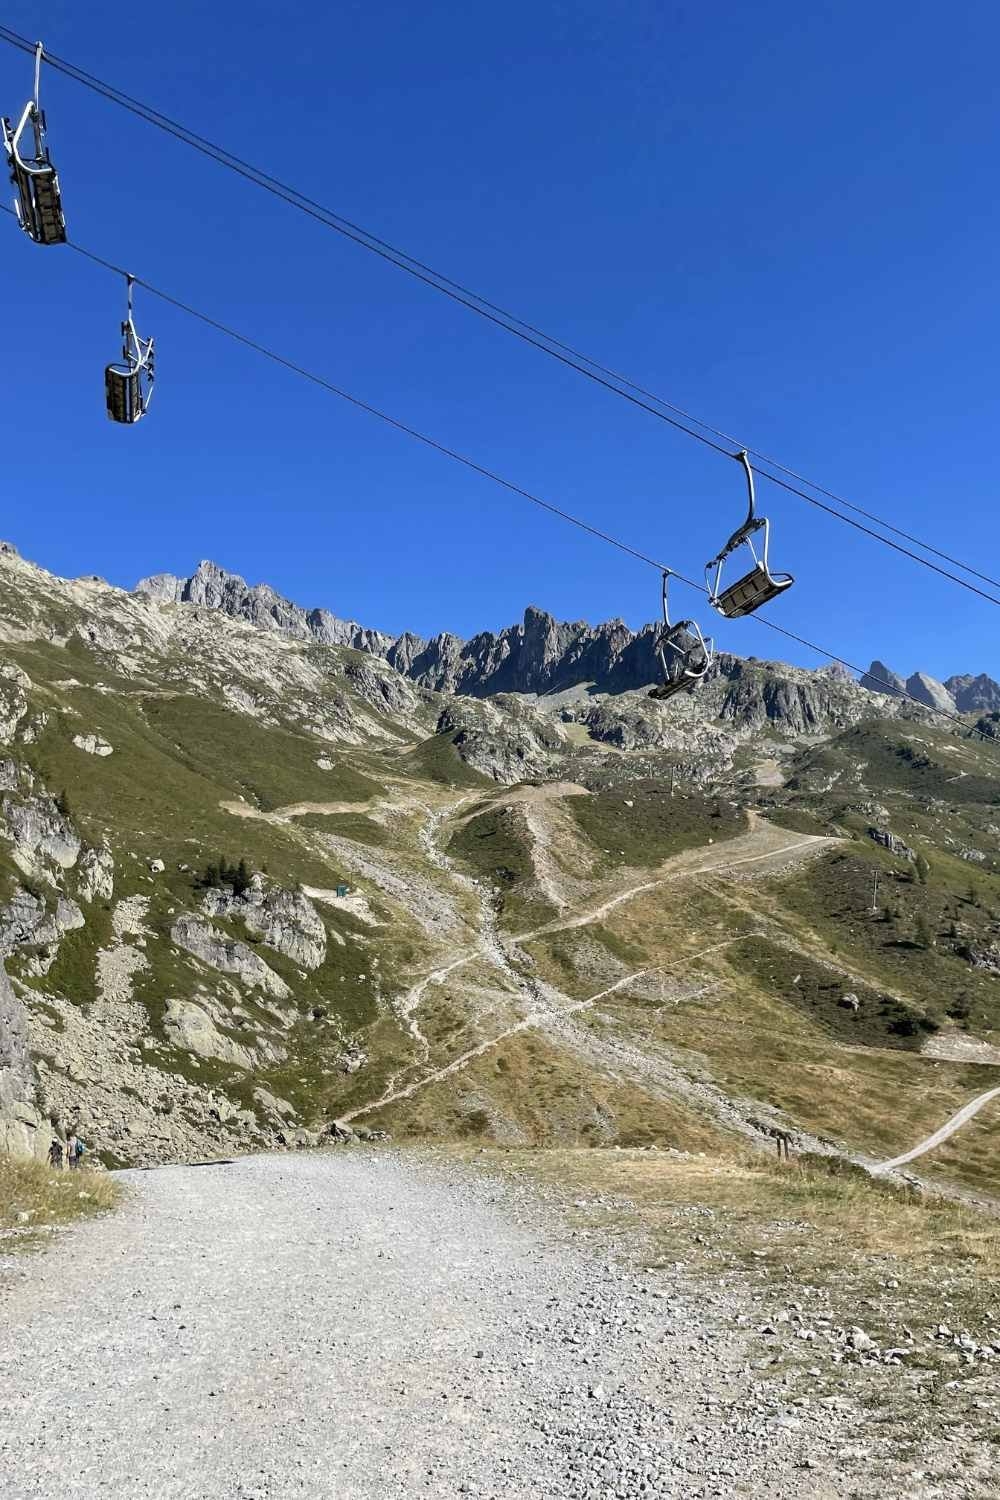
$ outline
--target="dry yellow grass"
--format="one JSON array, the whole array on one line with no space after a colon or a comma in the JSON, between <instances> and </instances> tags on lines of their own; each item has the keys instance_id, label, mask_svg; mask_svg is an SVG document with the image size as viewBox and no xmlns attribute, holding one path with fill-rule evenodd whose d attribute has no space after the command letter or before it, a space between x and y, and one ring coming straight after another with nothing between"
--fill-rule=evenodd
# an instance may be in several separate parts
<instances>
[{"instance_id":1,"label":"dry yellow grass","mask_svg":"<svg viewBox=\"0 0 1000 1500\"><path fill-rule=\"evenodd\" d=\"M867 1177L862 1170L812 1158L783 1164L767 1155L747 1152L726 1157L612 1149L547 1149L543 1151L482 1151L473 1158L479 1166L528 1175L576 1200L580 1193L612 1194L615 1208L597 1211L601 1226L613 1233L642 1233L649 1257L687 1255L714 1265L720 1260L796 1267L798 1274L866 1278L874 1264L891 1262L914 1283L929 1282L944 1268L988 1281L1000 1273L1000 1221L951 1200L923 1197ZM711 1210L711 1233L684 1213L694 1208Z\"/></svg>"},{"instance_id":2,"label":"dry yellow grass","mask_svg":"<svg viewBox=\"0 0 1000 1500\"><path fill-rule=\"evenodd\" d=\"M812 1159L782 1163L763 1154L692 1155L644 1150L598 1149L478 1150L457 1148L478 1169L538 1182L570 1224L650 1265L681 1263L688 1275L716 1277L724 1270L748 1277L752 1288L770 1284L776 1297L791 1300L801 1288L812 1299L821 1288L825 1309L836 1322L853 1325L863 1307L865 1324L882 1342L898 1342L902 1325L926 1329L944 1318L955 1327L981 1330L993 1307L1000 1264L1000 1222L949 1200L916 1196L867 1177L858 1169Z\"/></svg>"},{"instance_id":3,"label":"dry yellow grass","mask_svg":"<svg viewBox=\"0 0 1000 1500\"><path fill-rule=\"evenodd\" d=\"M397 1140L461 1140L471 1138L540 1146L592 1146L616 1138L631 1145L668 1144L691 1150L724 1151L727 1137L707 1113L697 1111L682 1100L657 1097L639 1085L610 1075L567 1050L558 1038L549 1038L541 1027L509 1036L460 1070L365 1118L365 1123L389 1129Z\"/></svg>"},{"instance_id":4,"label":"dry yellow grass","mask_svg":"<svg viewBox=\"0 0 1000 1500\"><path fill-rule=\"evenodd\" d=\"M0 1156L0 1232L16 1230L21 1233L2 1237L5 1248L38 1243L38 1231L114 1207L121 1195L117 1182L105 1172L87 1169L56 1171L41 1163Z\"/></svg>"},{"instance_id":5,"label":"dry yellow grass","mask_svg":"<svg viewBox=\"0 0 1000 1500\"><path fill-rule=\"evenodd\" d=\"M781 1163L765 1154L747 1152L731 1156L683 1156L644 1150L550 1150L504 1153L503 1162L573 1191L589 1190L622 1195L633 1203L635 1218L650 1234L672 1237L677 1207L705 1206L728 1225L726 1239L735 1256L764 1252L778 1260L803 1244L803 1227L808 1231L809 1259L817 1268L826 1261L842 1266L848 1258L894 1257L922 1273L946 1262L971 1264L987 1275L1000 1272L1000 1222L949 1200L915 1195L869 1178L861 1172L812 1159Z\"/></svg>"}]
</instances>

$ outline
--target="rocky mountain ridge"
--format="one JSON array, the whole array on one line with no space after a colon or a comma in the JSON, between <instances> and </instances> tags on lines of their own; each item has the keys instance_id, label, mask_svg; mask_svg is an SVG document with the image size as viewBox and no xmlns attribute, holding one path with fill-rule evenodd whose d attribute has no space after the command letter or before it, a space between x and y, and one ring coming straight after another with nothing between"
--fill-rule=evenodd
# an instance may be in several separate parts
<instances>
[{"instance_id":1,"label":"rocky mountain ridge","mask_svg":"<svg viewBox=\"0 0 1000 1500\"><path fill-rule=\"evenodd\" d=\"M932 709L949 713L980 713L1000 710L1000 685L985 673L953 675L942 682L919 670L906 678L876 658L860 680L860 685L869 691L882 693L892 697L909 697Z\"/></svg>"},{"instance_id":2,"label":"rocky mountain ridge","mask_svg":"<svg viewBox=\"0 0 1000 1500\"><path fill-rule=\"evenodd\" d=\"M420 687L437 692L482 698L511 693L551 696L583 685L596 693L616 694L637 691L658 680L659 669L656 653L657 626L651 623L634 632L619 618L591 626L587 621L561 622L537 606L527 606L522 621L496 632L484 631L466 640L446 631L428 639L406 632L397 637L338 617L325 609L304 609L265 584L249 585L244 578L205 559L187 579L164 573L140 580L134 591L166 604L184 604L215 610L265 629L322 645L342 646L379 657ZM1000 685L985 674L950 676L944 684L919 670L906 679L876 658L859 683L864 690L898 698L910 697L930 709L951 713L981 713L1000 710ZM720 652L713 673L735 682L742 676L741 658ZM836 665L811 675L854 682L847 670Z\"/></svg>"}]
</instances>

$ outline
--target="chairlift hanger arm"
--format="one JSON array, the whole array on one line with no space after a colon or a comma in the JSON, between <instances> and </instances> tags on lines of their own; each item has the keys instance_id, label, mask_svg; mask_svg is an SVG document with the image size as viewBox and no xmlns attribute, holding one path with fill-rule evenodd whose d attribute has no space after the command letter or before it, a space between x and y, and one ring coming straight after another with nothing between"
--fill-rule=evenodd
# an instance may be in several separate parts
<instances>
[{"instance_id":1,"label":"chairlift hanger arm","mask_svg":"<svg viewBox=\"0 0 1000 1500\"><path fill-rule=\"evenodd\" d=\"M756 502L754 480L754 472L749 460L748 452L744 449L732 456L742 464L746 476L748 491L748 507L746 519L733 533L720 551L705 567L709 568L721 564L731 553L744 543L748 543L751 537L761 530L765 530L765 550L768 524L766 518L758 518L756 514Z\"/></svg>"}]
</instances>

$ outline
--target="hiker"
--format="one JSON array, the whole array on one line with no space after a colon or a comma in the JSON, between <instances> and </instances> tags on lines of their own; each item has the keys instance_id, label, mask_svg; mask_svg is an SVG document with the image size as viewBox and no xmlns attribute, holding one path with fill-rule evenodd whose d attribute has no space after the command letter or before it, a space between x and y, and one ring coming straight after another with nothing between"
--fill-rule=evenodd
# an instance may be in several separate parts
<instances>
[{"instance_id":1,"label":"hiker","mask_svg":"<svg viewBox=\"0 0 1000 1500\"><path fill-rule=\"evenodd\" d=\"M78 1165L77 1149L78 1139L74 1131L68 1138L66 1144L66 1154L68 1166L72 1169L76 1168Z\"/></svg>"},{"instance_id":2,"label":"hiker","mask_svg":"<svg viewBox=\"0 0 1000 1500\"><path fill-rule=\"evenodd\" d=\"M61 1170L63 1166L63 1147L61 1142L55 1137L51 1143L48 1154L49 1163L52 1168L57 1170Z\"/></svg>"},{"instance_id":3,"label":"hiker","mask_svg":"<svg viewBox=\"0 0 1000 1500\"><path fill-rule=\"evenodd\" d=\"M75 1158L73 1164L76 1167L80 1167L86 1148L84 1141L78 1135L75 1140Z\"/></svg>"}]
</instances>

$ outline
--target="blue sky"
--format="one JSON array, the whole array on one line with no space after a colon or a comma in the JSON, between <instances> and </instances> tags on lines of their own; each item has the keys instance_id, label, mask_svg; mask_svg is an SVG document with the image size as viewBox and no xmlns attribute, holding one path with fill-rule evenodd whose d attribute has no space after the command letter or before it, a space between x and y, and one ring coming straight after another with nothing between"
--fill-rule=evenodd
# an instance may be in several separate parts
<instances>
[{"instance_id":1,"label":"blue sky","mask_svg":"<svg viewBox=\"0 0 1000 1500\"><path fill-rule=\"evenodd\" d=\"M992 573L1000 567L996 436L1000 404L995 78L1000 11L987 1L825 5L514 0L503 8L446 4L173 3L122 14L120 5L10 2L2 21L302 188L328 205L745 440ZM382 629L469 633L514 621L531 601L564 618L647 620L657 612L658 577L140 294L136 322L157 339L158 385L149 418L130 431L104 419L102 368L117 350L123 288L64 249L38 249L0 221L7 433L2 534L57 573L95 572L126 586L152 570L190 571L201 556ZM44 81L50 145L61 176L71 236L565 507L694 575L742 516L738 467L602 392L87 91L50 71ZM766 485L774 566L796 573L797 586L769 608L773 619L864 664L876 653L903 671L1000 671L994 608ZM729 649L818 664L753 621L716 632ZM18 111L30 89L30 60L0 45L0 106ZM707 606L683 590L684 612Z\"/></svg>"}]
</instances>

